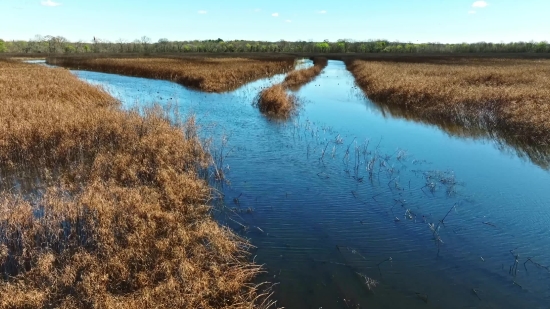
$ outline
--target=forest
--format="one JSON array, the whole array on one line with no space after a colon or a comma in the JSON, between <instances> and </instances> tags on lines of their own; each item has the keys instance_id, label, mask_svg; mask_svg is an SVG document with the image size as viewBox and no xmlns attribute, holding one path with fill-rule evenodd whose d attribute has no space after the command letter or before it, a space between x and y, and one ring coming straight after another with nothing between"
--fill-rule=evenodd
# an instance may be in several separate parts
<instances>
[{"instance_id":1,"label":"forest","mask_svg":"<svg viewBox=\"0 0 550 309\"><path fill-rule=\"evenodd\" d=\"M43 35L37 35L29 40L4 41L0 39L0 53L32 54L36 53L59 54L90 53L180 53L235 53L242 52L271 53L275 52L294 53L441 53L550 53L550 45L547 41L537 42L526 42L492 43L486 42L451 44L433 43L394 42L386 40L357 41L349 39L341 39L334 42L327 40L321 42L309 41L289 41L281 40L276 42L239 40L225 41L221 38L209 40L179 41L171 41L163 37L155 42L150 38L146 36L133 40L118 39L114 42L94 37L87 41L81 41L73 42L62 36Z\"/></svg>"}]
</instances>

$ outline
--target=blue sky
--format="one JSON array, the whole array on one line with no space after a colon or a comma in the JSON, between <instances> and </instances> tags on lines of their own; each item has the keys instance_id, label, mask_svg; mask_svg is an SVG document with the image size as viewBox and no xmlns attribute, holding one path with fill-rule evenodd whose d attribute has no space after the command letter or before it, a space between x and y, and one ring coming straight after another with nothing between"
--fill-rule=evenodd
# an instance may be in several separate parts
<instances>
[{"instance_id":1,"label":"blue sky","mask_svg":"<svg viewBox=\"0 0 550 309\"><path fill-rule=\"evenodd\" d=\"M22 39L27 40L37 35L61 35L73 41L90 41L94 36L114 42L122 38L128 42L146 35L154 41L163 38L174 40L213 39L290 40L324 40L351 39L355 40L384 39L411 42L435 42L448 43L485 41L489 42L534 41L550 40L550 0L379 0L303 1L293 0L263 1L241 0L208 0L196 1L174 0L138 0L128 1L106 0L0 0L0 38L5 40Z\"/></svg>"}]
</instances>

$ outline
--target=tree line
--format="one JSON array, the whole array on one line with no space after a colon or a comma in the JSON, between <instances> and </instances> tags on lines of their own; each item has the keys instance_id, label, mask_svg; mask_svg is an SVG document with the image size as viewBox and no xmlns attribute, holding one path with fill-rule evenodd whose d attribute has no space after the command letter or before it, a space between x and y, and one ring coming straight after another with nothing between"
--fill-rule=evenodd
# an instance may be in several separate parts
<instances>
[{"instance_id":1,"label":"tree line","mask_svg":"<svg viewBox=\"0 0 550 309\"><path fill-rule=\"evenodd\" d=\"M94 37L91 42L72 42L61 36L44 36L38 35L27 41L22 40L6 41L0 40L0 52L9 53L36 53L59 54L90 53L197 53L268 52L311 53L550 53L550 45L547 41L533 42L492 43L488 42L450 44L434 43L420 43L394 42L386 40L355 41L347 39L343 39L332 42L327 40L321 42L307 41L289 41L281 40L276 42L239 40L225 41L221 39L212 40L172 41L163 38L154 43L147 35L133 41L119 40L113 42Z\"/></svg>"}]
</instances>

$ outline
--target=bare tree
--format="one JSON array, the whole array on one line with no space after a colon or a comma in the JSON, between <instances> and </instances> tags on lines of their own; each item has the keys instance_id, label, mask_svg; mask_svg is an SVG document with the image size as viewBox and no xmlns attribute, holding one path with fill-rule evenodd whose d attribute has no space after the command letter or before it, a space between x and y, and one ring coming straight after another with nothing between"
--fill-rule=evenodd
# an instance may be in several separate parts
<instances>
[{"instance_id":1,"label":"bare tree","mask_svg":"<svg viewBox=\"0 0 550 309\"><path fill-rule=\"evenodd\" d=\"M116 42L119 46L119 52L122 53L124 52L124 46L126 45L126 41L123 39L121 38L116 41Z\"/></svg>"},{"instance_id":2,"label":"bare tree","mask_svg":"<svg viewBox=\"0 0 550 309\"><path fill-rule=\"evenodd\" d=\"M151 39L150 38L146 36L142 36L141 39L141 43L145 52L148 52L148 48L150 43L151 43Z\"/></svg>"}]
</instances>

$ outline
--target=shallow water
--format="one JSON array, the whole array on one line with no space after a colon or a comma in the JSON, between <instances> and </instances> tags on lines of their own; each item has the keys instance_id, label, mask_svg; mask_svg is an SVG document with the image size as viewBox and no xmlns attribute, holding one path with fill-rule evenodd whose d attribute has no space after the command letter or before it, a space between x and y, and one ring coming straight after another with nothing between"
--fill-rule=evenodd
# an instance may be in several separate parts
<instances>
[{"instance_id":1,"label":"shallow water","mask_svg":"<svg viewBox=\"0 0 550 309\"><path fill-rule=\"evenodd\" d=\"M381 112L380 108L363 97L342 62L331 61L319 78L297 91L302 103L298 115L286 122L271 121L262 116L252 104L260 89L283 79L282 75L252 83L230 93L216 94L196 92L170 82L83 71L73 71L81 79L104 87L123 102L124 108L149 105L154 102L168 107L182 117L195 114L203 137L213 137L212 151L217 158L223 153L223 167L228 183L218 183L225 207L217 207L215 213L217 218L251 240L256 247L252 255L256 263L265 264L267 272L258 279L273 282L278 307L295 308L548 308L550 299L550 231L549 172L518 156L513 149L503 149L489 139L454 137L436 127L390 116ZM380 283L370 292L363 276L368 276ZM428 226L433 223L436 233Z\"/></svg>"}]
</instances>

